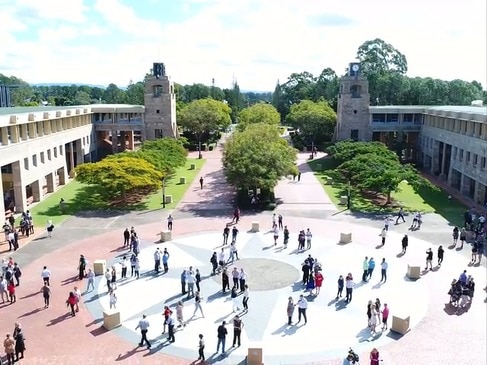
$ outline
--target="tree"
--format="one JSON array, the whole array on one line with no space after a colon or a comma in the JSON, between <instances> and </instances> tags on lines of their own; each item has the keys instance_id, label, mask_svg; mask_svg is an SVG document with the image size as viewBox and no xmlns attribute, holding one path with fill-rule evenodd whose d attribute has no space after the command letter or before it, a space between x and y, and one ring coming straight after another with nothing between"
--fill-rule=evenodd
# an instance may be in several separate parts
<instances>
[{"instance_id":1,"label":"tree","mask_svg":"<svg viewBox=\"0 0 487 365\"><path fill-rule=\"evenodd\" d=\"M144 83L142 82L133 83L132 80L131 80L125 91L125 99L128 104L135 105L144 105L144 94L145 90Z\"/></svg>"},{"instance_id":2,"label":"tree","mask_svg":"<svg viewBox=\"0 0 487 365\"><path fill-rule=\"evenodd\" d=\"M84 91L77 91L75 95L74 101L74 105L87 105L91 103L91 101L90 94Z\"/></svg>"},{"instance_id":3,"label":"tree","mask_svg":"<svg viewBox=\"0 0 487 365\"><path fill-rule=\"evenodd\" d=\"M103 96L104 101L109 104L120 104L125 102L125 94L123 90L119 89L117 85L116 85L112 83L108 85L108 86L105 90Z\"/></svg>"},{"instance_id":4,"label":"tree","mask_svg":"<svg viewBox=\"0 0 487 365\"><path fill-rule=\"evenodd\" d=\"M217 131L221 129L225 129L231 124L231 108L225 103L209 98L205 99L194 100L182 108L177 116L178 124L185 129L195 134L198 141L199 151L199 158L202 158L201 149L201 138L203 134Z\"/></svg>"},{"instance_id":5,"label":"tree","mask_svg":"<svg viewBox=\"0 0 487 365\"><path fill-rule=\"evenodd\" d=\"M361 64L362 71L366 76L373 74L378 75L392 71L402 74L406 73L408 69L406 57L398 50L388 43L378 38L364 42L358 49L357 56Z\"/></svg>"},{"instance_id":6,"label":"tree","mask_svg":"<svg viewBox=\"0 0 487 365\"><path fill-rule=\"evenodd\" d=\"M239 113L243 108L245 104L245 100L241 92L238 84L236 80L233 83L232 89L223 89L225 99L231 109L231 121L235 123L237 119Z\"/></svg>"},{"instance_id":7,"label":"tree","mask_svg":"<svg viewBox=\"0 0 487 365\"><path fill-rule=\"evenodd\" d=\"M245 128L251 124L262 123L278 126L280 123L280 116L278 112L274 106L260 102L262 103L255 104L240 111L238 118L238 122L237 129L242 132Z\"/></svg>"},{"instance_id":8,"label":"tree","mask_svg":"<svg viewBox=\"0 0 487 365\"><path fill-rule=\"evenodd\" d=\"M296 104L292 105L289 113L286 118L286 123L299 130L299 134L305 144L311 144L320 145L326 142L330 142L332 139L336 123L336 112L330 107L326 101L315 102L308 100L304 100Z\"/></svg>"},{"instance_id":9,"label":"tree","mask_svg":"<svg viewBox=\"0 0 487 365\"><path fill-rule=\"evenodd\" d=\"M144 141L142 145L142 152L155 151L162 155L162 159L165 165L169 167L169 169L163 171L171 173L177 168L184 165L186 161L187 155L187 151L184 147L182 139L166 138L160 138L160 139Z\"/></svg>"},{"instance_id":10,"label":"tree","mask_svg":"<svg viewBox=\"0 0 487 365\"><path fill-rule=\"evenodd\" d=\"M141 159L127 156L123 154L107 158L95 163L87 163L79 165L75 168L76 174L76 179L81 182L92 185L108 199L122 198L122 202L126 203L128 194L144 192L158 188L161 184L163 174L159 171L150 163Z\"/></svg>"},{"instance_id":11,"label":"tree","mask_svg":"<svg viewBox=\"0 0 487 365\"><path fill-rule=\"evenodd\" d=\"M392 151L387 148L387 146L380 142L357 142L350 140L336 142L333 146L327 147L326 152L330 154L335 163L339 165L356 157L356 156L368 154L373 154L380 157L385 157L388 159L396 159L397 155Z\"/></svg>"},{"instance_id":12,"label":"tree","mask_svg":"<svg viewBox=\"0 0 487 365\"><path fill-rule=\"evenodd\" d=\"M227 181L235 187L256 189L259 188L271 191L282 177L296 172L296 150L290 146L285 140L281 138L277 127L273 125L259 123L257 124L250 124L243 132L235 132L226 142L222 160Z\"/></svg>"}]
</instances>

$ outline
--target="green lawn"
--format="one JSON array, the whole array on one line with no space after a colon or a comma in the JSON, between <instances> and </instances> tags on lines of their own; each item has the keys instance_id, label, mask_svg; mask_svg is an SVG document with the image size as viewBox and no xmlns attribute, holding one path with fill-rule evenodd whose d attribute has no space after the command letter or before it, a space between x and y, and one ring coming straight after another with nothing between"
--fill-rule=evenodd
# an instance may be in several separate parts
<instances>
[{"instance_id":1,"label":"green lawn","mask_svg":"<svg viewBox=\"0 0 487 365\"><path fill-rule=\"evenodd\" d=\"M82 184L76 181L72 181L30 209L36 226L44 226L48 220L52 220L56 226L70 216L82 211L97 210L109 210L114 209L111 205L99 196L90 185ZM166 209L174 208L181 199L189 186L198 174L205 161L204 159L188 159L186 165L176 170L174 174L166 180L166 195L172 195L173 203L166 205ZM138 202L120 207L116 207L117 210L153 210L162 208L162 188ZM59 207L59 202L62 197L65 200L66 208L65 214L61 214ZM186 177L186 184L179 184L180 177ZM195 164L196 170L190 170L191 164Z\"/></svg>"},{"instance_id":2,"label":"green lawn","mask_svg":"<svg viewBox=\"0 0 487 365\"><path fill-rule=\"evenodd\" d=\"M400 191L391 194L394 202L393 206L384 206L377 203L372 197L361 194L359 190L351 186L351 210L356 212L377 213L390 213L397 212L397 206L403 206L406 211L420 211L424 213L436 212L453 224L461 225L466 206L455 200L448 201L448 193L441 190L436 190L426 187L421 188L416 191L405 181L400 184ZM330 158L325 157L307 162L321 183L334 204L339 207L340 196L347 195L348 185L336 170ZM327 184L327 178L333 178L333 185Z\"/></svg>"}]
</instances>

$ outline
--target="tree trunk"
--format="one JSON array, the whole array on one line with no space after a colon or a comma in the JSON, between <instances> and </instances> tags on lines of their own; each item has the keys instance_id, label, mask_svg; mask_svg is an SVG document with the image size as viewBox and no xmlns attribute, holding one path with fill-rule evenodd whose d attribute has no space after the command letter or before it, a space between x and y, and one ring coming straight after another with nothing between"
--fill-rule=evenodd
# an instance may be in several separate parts
<instances>
[{"instance_id":1,"label":"tree trunk","mask_svg":"<svg viewBox=\"0 0 487 365\"><path fill-rule=\"evenodd\" d=\"M391 203L391 191L388 191L387 196L387 198L386 205Z\"/></svg>"}]
</instances>

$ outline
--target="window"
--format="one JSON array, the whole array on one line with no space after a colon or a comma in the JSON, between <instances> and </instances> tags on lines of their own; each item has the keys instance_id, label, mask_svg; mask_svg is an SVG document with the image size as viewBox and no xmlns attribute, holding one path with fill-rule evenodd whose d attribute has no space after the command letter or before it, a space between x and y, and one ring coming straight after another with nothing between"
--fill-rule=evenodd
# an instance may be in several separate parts
<instances>
[{"instance_id":1,"label":"window","mask_svg":"<svg viewBox=\"0 0 487 365\"><path fill-rule=\"evenodd\" d=\"M403 122L406 123L412 123L414 118L414 114L404 114L403 117Z\"/></svg>"},{"instance_id":2,"label":"window","mask_svg":"<svg viewBox=\"0 0 487 365\"><path fill-rule=\"evenodd\" d=\"M32 162L33 166L37 166L37 156L35 153L32 157Z\"/></svg>"},{"instance_id":3,"label":"window","mask_svg":"<svg viewBox=\"0 0 487 365\"><path fill-rule=\"evenodd\" d=\"M473 156L473 166L476 167L478 162L478 156L479 155L475 154Z\"/></svg>"},{"instance_id":4,"label":"window","mask_svg":"<svg viewBox=\"0 0 487 365\"><path fill-rule=\"evenodd\" d=\"M384 123L386 120L386 115L384 114L373 114L372 117L372 122L375 123Z\"/></svg>"},{"instance_id":5,"label":"window","mask_svg":"<svg viewBox=\"0 0 487 365\"><path fill-rule=\"evenodd\" d=\"M59 147L59 151L60 155L63 155L63 145L60 145Z\"/></svg>"},{"instance_id":6,"label":"window","mask_svg":"<svg viewBox=\"0 0 487 365\"><path fill-rule=\"evenodd\" d=\"M385 120L389 123L398 123L399 118L398 114L387 114L387 120Z\"/></svg>"},{"instance_id":7,"label":"window","mask_svg":"<svg viewBox=\"0 0 487 365\"><path fill-rule=\"evenodd\" d=\"M49 149L48 148L47 153L48 160L51 160L51 150Z\"/></svg>"},{"instance_id":8,"label":"window","mask_svg":"<svg viewBox=\"0 0 487 365\"><path fill-rule=\"evenodd\" d=\"M462 149L460 149L460 153L459 160L462 161L463 161L463 156L464 150Z\"/></svg>"},{"instance_id":9,"label":"window","mask_svg":"<svg viewBox=\"0 0 487 365\"><path fill-rule=\"evenodd\" d=\"M482 157L481 160L481 166L480 166L483 171L486 167L486 157Z\"/></svg>"},{"instance_id":10,"label":"window","mask_svg":"<svg viewBox=\"0 0 487 365\"><path fill-rule=\"evenodd\" d=\"M158 108L156 111L156 114L159 114L160 112L160 110Z\"/></svg>"},{"instance_id":11,"label":"window","mask_svg":"<svg viewBox=\"0 0 487 365\"><path fill-rule=\"evenodd\" d=\"M470 162L471 154L470 152L466 152L466 163L469 164Z\"/></svg>"},{"instance_id":12,"label":"window","mask_svg":"<svg viewBox=\"0 0 487 365\"><path fill-rule=\"evenodd\" d=\"M153 96L156 97L160 97L163 93L163 89L162 85L154 85L153 88Z\"/></svg>"},{"instance_id":13,"label":"window","mask_svg":"<svg viewBox=\"0 0 487 365\"><path fill-rule=\"evenodd\" d=\"M357 114L357 110L353 110L353 114Z\"/></svg>"},{"instance_id":14,"label":"window","mask_svg":"<svg viewBox=\"0 0 487 365\"><path fill-rule=\"evenodd\" d=\"M456 159L457 157L458 150L457 147L454 147L453 152L453 158Z\"/></svg>"},{"instance_id":15,"label":"window","mask_svg":"<svg viewBox=\"0 0 487 365\"><path fill-rule=\"evenodd\" d=\"M419 125L423 124L423 115L421 114L414 114L414 124Z\"/></svg>"},{"instance_id":16,"label":"window","mask_svg":"<svg viewBox=\"0 0 487 365\"><path fill-rule=\"evenodd\" d=\"M355 141L358 141L359 134L359 130L357 129L352 129L351 131L350 138Z\"/></svg>"},{"instance_id":17,"label":"window","mask_svg":"<svg viewBox=\"0 0 487 365\"><path fill-rule=\"evenodd\" d=\"M361 91L362 87L359 85L352 85L350 89L351 97L354 98L360 98L361 96Z\"/></svg>"},{"instance_id":18,"label":"window","mask_svg":"<svg viewBox=\"0 0 487 365\"><path fill-rule=\"evenodd\" d=\"M57 147L54 147L53 150L54 158L57 158Z\"/></svg>"},{"instance_id":19,"label":"window","mask_svg":"<svg viewBox=\"0 0 487 365\"><path fill-rule=\"evenodd\" d=\"M45 163L45 154L44 152L40 152L40 157L41 163Z\"/></svg>"},{"instance_id":20,"label":"window","mask_svg":"<svg viewBox=\"0 0 487 365\"><path fill-rule=\"evenodd\" d=\"M24 169L28 170L29 168L29 160L28 158L24 158Z\"/></svg>"}]
</instances>

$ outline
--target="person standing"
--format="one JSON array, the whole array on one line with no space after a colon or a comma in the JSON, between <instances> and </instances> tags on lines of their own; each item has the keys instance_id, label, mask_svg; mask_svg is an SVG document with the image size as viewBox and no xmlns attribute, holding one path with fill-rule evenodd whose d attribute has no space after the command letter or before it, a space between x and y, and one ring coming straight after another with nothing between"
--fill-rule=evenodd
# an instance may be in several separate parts
<instances>
[{"instance_id":1,"label":"person standing","mask_svg":"<svg viewBox=\"0 0 487 365\"><path fill-rule=\"evenodd\" d=\"M366 282L367 280L369 264L368 257L366 256L363 262L363 270L362 281Z\"/></svg>"},{"instance_id":2,"label":"person standing","mask_svg":"<svg viewBox=\"0 0 487 365\"><path fill-rule=\"evenodd\" d=\"M238 299L237 288L234 286L231 291L232 307L232 311L235 312L240 310L239 305Z\"/></svg>"},{"instance_id":3,"label":"person standing","mask_svg":"<svg viewBox=\"0 0 487 365\"><path fill-rule=\"evenodd\" d=\"M126 278L127 272L128 261L126 256L124 255L120 261L121 269L121 278L124 279Z\"/></svg>"},{"instance_id":4,"label":"person standing","mask_svg":"<svg viewBox=\"0 0 487 365\"><path fill-rule=\"evenodd\" d=\"M4 342L4 350L6 354L7 365L14 365L15 359L14 361L15 345L15 340L10 337L10 334L7 333Z\"/></svg>"},{"instance_id":5,"label":"person standing","mask_svg":"<svg viewBox=\"0 0 487 365\"><path fill-rule=\"evenodd\" d=\"M283 241L284 249L288 248L287 247L287 245L289 241L289 231L287 227L288 226L284 226L284 230L283 233L284 239Z\"/></svg>"},{"instance_id":6,"label":"person standing","mask_svg":"<svg viewBox=\"0 0 487 365\"><path fill-rule=\"evenodd\" d=\"M225 326L227 322L223 321L221 325L218 327L217 332L217 339L218 337L217 348L216 353L218 353L221 345L222 349L221 353L224 354L225 352L225 347L226 337L228 333L228 332Z\"/></svg>"},{"instance_id":7,"label":"person standing","mask_svg":"<svg viewBox=\"0 0 487 365\"><path fill-rule=\"evenodd\" d=\"M170 343L174 343L175 342L174 327L175 327L174 320L172 314L172 310L169 314L169 316L167 319L168 332L168 336L167 338Z\"/></svg>"},{"instance_id":8,"label":"person standing","mask_svg":"<svg viewBox=\"0 0 487 365\"><path fill-rule=\"evenodd\" d=\"M229 277L226 269L224 268L222 271L222 291L224 294L226 289L230 290L229 283Z\"/></svg>"},{"instance_id":9,"label":"person standing","mask_svg":"<svg viewBox=\"0 0 487 365\"><path fill-rule=\"evenodd\" d=\"M117 289L117 285L116 283L117 279L117 275L116 268L115 266L112 266L111 271L111 288L113 289Z\"/></svg>"},{"instance_id":10,"label":"person standing","mask_svg":"<svg viewBox=\"0 0 487 365\"><path fill-rule=\"evenodd\" d=\"M246 312L248 312L248 306L249 294L249 290L248 285L244 284L243 299L242 301L243 309Z\"/></svg>"},{"instance_id":11,"label":"person standing","mask_svg":"<svg viewBox=\"0 0 487 365\"><path fill-rule=\"evenodd\" d=\"M235 225L232 229L232 242L236 242L237 236L239 232L239 231Z\"/></svg>"},{"instance_id":12,"label":"person standing","mask_svg":"<svg viewBox=\"0 0 487 365\"><path fill-rule=\"evenodd\" d=\"M78 275L78 279L81 280L84 278L86 270L86 267L87 263L85 258L84 255L80 255L80 257L78 267L79 274Z\"/></svg>"},{"instance_id":13,"label":"person standing","mask_svg":"<svg viewBox=\"0 0 487 365\"><path fill-rule=\"evenodd\" d=\"M2 276L0 276L0 294L2 301L1 305L5 303L5 298L8 302L9 300L9 299L7 291L7 287L8 283L6 279Z\"/></svg>"},{"instance_id":14,"label":"person standing","mask_svg":"<svg viewBox=\"0 0 487 365\"><path fill-rule=\"evenodd\" d=\"M377 349L375 348L374 347L370 353L370 357L369 355L370 361L370 365L379 365L379 353Z\"/></svg>"},{"instance_id":15,"label":"person standing","mask_svg":"<svg viewBox=\"0 0 487 365\"><path fill-rule=\"evenodd\" d=\"M236 315L233 320L233 330L234 328L233 337L233 347L237 346L235 345L237 344L239 348L241 345L241 332L244 325L242 321L238 315Z\"/></svg>"},{"instance_id":16,"label":"person standing","mask_svg":"<svg viewBox=\"0 0 487 365\"><path fill-rule=\"evenodd\" d=\"M355 285L354 280L353 282L353 277L351 273L348 273L345 280L346 294L346 303L350 303L352 299L353 289Z\"/></svg>"},{"instance_id":17,"label":"person standing","mask_svg":"<svg viewBox=\"0 0 487 365\"><path fill-rule=\"evenodd\" d=\"M432 270L432 267L433 253L431 248L429 248L426 252L426 266L425 270Z\"/></svg>"},{"instance_id":18,"label":"person standing","mask_svg":"<svg viewBox=\"0 0 487 365\"><path fill-rule=\"evenodd\" d=\"M301 317L303 317L306 325L307 323L307 319L306 312L308 307L308 303L307 301L301 293L299 300L297 301L298 311L298 324L301 320Z\"/></svg>"},{"instance_id":19,"label":"person standing","mask_svg":"<svg viewBox=\"0 0 487 365\"><path fill-rule=\"evenodd\" d=\"M195 294L194 298L195 304L195 309L193 314L193 318L195 316L198 310L199 310L203 318L205 318L204 314L202 309L201 302L203 298L200 295L199 291L198 290Z\"/></svg>"},{"instance_id":20,"label":"person standing","mask_svg":"<svg viewBox=\"0 0 487 365\"><path fill-rule=\"evenodd\" d=\"M198 360L202 360L200 361L203 362L205 361L205 357L204 352L205 344L203 336L203 334L199 334L198 352L199 358L198 356Z\"/></svg>"},{"instance_id":21,"label":"person standing","mask_svg":"<svg viewBox=\"0 0 487 365\"><path fill-rule=\"evenodd\" d=\"M281 230L283 230L283 218L281 214L279 214L278 217L278 228Z\"/></svg>"},{"instance_id":22,"label":"person standing","mask_svg":"<svg viewBox=\"0 0 487 365\"><path fill-rule=\"evenodd\" d=\"M342 297L343 290L344 286L344 281L345 281L342 275L340 275L337 282L338 287L337 294L335 299L337 300Z\"/></svg>"},{"instance_id":23,"label":"person standing","mask_svg":"<svg viewBox=\"0 0 487 365\"><path fill-rule=\"evenodd\" d=\"M443 261L444 254L444 250L441 244L438 248L437 254L438 260L438 266L440 267Z\"/></svg>"},{"instance_id":24,"label":"person standing","mask_svg":"<svg viewBox=\"0 0 487 365\"><path fill-rule=\"evenodd\" d=\"M290 297L288 299L287 309L288 325L291 325L292 323L292 319L295 308L295 303L294 305L293 299L294 298Z\"/></svg>"},{"instance_id":25,"label":"person standing","mask_svg":"<svg viewBox=\"0 0 487 365\"><path fill-rule=\"evenodd\" d=\"M367 278L370 279L371 279L373 272L375 268L375 260L371 257L368 263L368 269Z\"/></svg>"},{"instance_id":26,"label":"person standing","mask_svg":"<svg viewBox=\"0 0 487 365\"><path fill-rule=\"evenodd\" d=\"M156 248L156 249L153 256L154 256L154 270L157 275L159 272L160 265L161 261L161 253L159 248Z\"/></svg>"},{"instance_id":27,"label":"person standing","mask_svg":"<svg viewBox=\"0 0 487 365\"><path fill-rule=\"evenodd\" d=\"M301 176L301 172L299 171L297 176L298 182L300 182Z\"/></svg>"},{"instance_id":28,"label":"person standing","mask_svg":"<svg viewBox=\"0 0 487 365\"><path fill-rule=\"evenodd\" d=\"M307 285L308 282L310 278L310 274L311 270L310 266L307 260L302 264L302 269L303 275L302 277L303 285Z\"/></svg>"},{"instance_id":29,"label":"person standing","mask_svg":"<svg viewBox=\"0 0 487 365\"><path fill-rule=\"evenodd\" d=\"M87 281L88 279L87 285L87 291L90 291L90 286L93 291L94 289L94 283L95 275L91 268L90 270L89 268L87 275Z\"/></svg>"},{"instance_id":30,"label":"person standing","mask_svg":"<svg viewBox=\"0 0 487 365\"><path fill-rule=\"evenodd\" d=\"M218 262L217 253L215 252L214 251L210 259L210 263L212 264L212 275L216 275L216 272L218 268Z\"/></svg>"},{"instance_id":31,"label":"person standing","mask_svg":"<svg viewBox=\"0 0 487 365\"><path fill-rule=\"evenodd\" d=\"M110 292L109 297L109 301L110 309L114 308L115 309L116 309L117 297L113 289L111 289Z\"/></svg>"},{"instance_id":32,"label":"person standing","mask_svg":"<svg viewBox=\"0 0 487 365\"><path fill-rule=\"evenodd\" d=\"M307 245L306 249L311 249L312 239L312 234L309 228L308 228L305 234L306 242Z\"/></svg>"},{"instance_id":33,"label":"person standing","mask_svg":"<svg viewBox=\"0 0 487 365\"><path fill-rule=\"evenodd\" d=\"M41 277L43 280L44 285L50 286L50 282L51 272L47 267L48 266L44 266L42 271L41 273Z\"/></svg>"},{"instance_id":34,"label":"person standing","mask_svg":"<svg viewBox=\"0 0 487 365\"><path fill-rule=\"evenodd\" d=\"M107 291L109 294L111 287L111 276L110 269L106 269L106 272L104 276L105 276L107 287Z\"/></svg>"},{"instance_id":35,"label":"person standing","mask_svg":"<svg viewBox=\"0 0 487 365\"><path fill-rule=\"evenodd\" d=\"M182 295L185 295L186 293L186 275L187 277L186 271L184 268L180 276L181 286L181 291Z\"/></svg>"},{"instance_id":36,"label":"person standing","mask_svg":"<svg viewBox=\"0 0 487 365\"><path fill-rule=\"evenodd\" d=\"M123 233L123 239L124 239L123 243L123 247L129 247L130 245L130 232L128 228L126 228Z\"/></svg>"},{"instance_id":37,"label":"person standing","mask_svg":"<svg viewBox=\"0 0 487 365\"><path fill-rule=\"evenodd\" d=\"M237 268L238 267L234 267L234 269L232 271L232 275L233 287L237 289L238 289L239 285L239 278L240 274Z\"/></svg>"},{"instance_id":38,"label":"person standing","mask_svg":"<svg viewBox=\"0 0 487 365\"><path fill-rule=\"evenodd\" d=\"M162 262L164 270L164 273L167 273L168 271L168 262L170 255L167 249L168 248L164 248L164 250L162 256Z\"/></svg>"},{"instance_id":39,"label":"person standing","mask_svg":"<svg viewBox=\"0 0 487 365\"><path fill-rule=\"evenodd\" d=\"M229 261L231 260L232 264L234 261L236 257L236 260L239 260L237 247L235 242L232 242L230 246L230 256Z\"/></svg>"},{"instance_id":40,"label":"person standing","mask_svg":"<svg viewBox=\"0 0 487 365\"><path fill-rule=\"evenodd\" d=\"M238 224L238 223L240 219L240 210L237 206L234 210L232 222L233 224L234 222Z\"/></svg>"},{"instance_id":41,"label":"person standing","mask_svg":"<svg viewBox=\"0 0 487 365\"><path fill-rule=\"evenodd\" d=\"M454 226L452 235L453 239L453 245L456 246L458 241L459 235L459 231L458 227L455 227Z\"/></svg>"},{"instance_id":42,"label":"person standing","mask_svg":"<svg viewBox=\"0 0 487 365\"><path fill-rule=\"evenodd\" d=\"M466 240L466 231L465 227L462 227L460 233L460 238L461 246L460 248L462 249L464 244Z\"/></svg>"},{"instance_id":43,"label":"person standing","mask_svg":"<svg viewBox=\"0 0 487 365\"><path fill-rule=\"evenodd\" d=\"M148 329L150 325L149 321L146 319L146 315L144 314L135 329L136 330L140 328L141 332L141 339L138 345L143 347L144 343L147 344L147 348L150 349L151 345L147 338L147 335Z\"/></svg>"},{"instance_id":44,"label":"person standing","mask_svg":"<svg viewBox=\"0 0 487 365\"><path fill-rule=\"evenodd\" d=\"M405 255L408 245L408 236L406 233L402 239L402 250L401 254Z\"/></svg>"},{"instance_id":45,"label":"person standing","mask_svg":"<svg viewBox=\"0 0 487 365\"><path fill-rule=\"evenodd\" d=\"M388 264L385 259L384 257L381 263L381 281L379 282L384 282L384 284L387 280L387 274Z\"/></svg>"},{"instance_id":46,"label":"person standing","mask_svg":"<svg viewBox=\"0 0 487 365\"><path fill-rule=\"evenodd\" d=\"M224 229L223 232L223 245L227 245L228 243L228 238L230 233L230 229L228 224L227 224Z\"/></svg>"},{"instance_id":47,"label":"person standing","mask_svg":"<svg viewBox=\"0 0 487 365\"><path fill-rule=\"evenodd\" d=\"M199 181L200 185L200 189L202 190L203 189L204 179L203 177L200 177Z\"/></svg>"},{"instance_id":48,"label":"person standing","mask_svg":"<svg viewBox=\"0 0 487 365\"><path fill-rule=\"evenodd\" d=\"M319 295L320 291L324 278L321 272L317 271L314 276L315 281L316 295Z\"/></svg>"},{"instance_id":49,"label":"person standing","mask_svg":"<svg viewBox=\"0 0 487 365\"><path fill-rule=\"evenodd\" d=\"M201 275L199 269L196 269L195 272L195 282L198 293L199 292L201 291L200 286L201 279Z\"/></svg>"},{"instance_id":50,"label":"person standing","mask_svg":"<svg viewBox=\"0 0 487 365\"><path fill-rule=\"evenodd\" d=\"M382 327L382 331L386 330L388 327L388 323L387 325L389 313L389 308L387 304L388 303L384 303L384 306L382 310L382 321L383 325Z\"/></svg>"},{"instance_id":51,"label":"person standing","mask_svg":"<svg viewBox=\"0 0 487 365\"><path fill-rule=\"evenodd\" d=\"M44 284L40 291L42 293L45 305L44 308L48 308L50 303L50 299L51 291L49 287L45 282Z\"/></svg>"},{"instance_id":52,"label":"person standing","mask_svg":"<svg viewBox=\"0 0 487 365\"><path fill-rule=\"evenodd\" d=\"M54 228L54 226L51 220L48 220L46 225L46 229L48 237L50 238L52 237L52 233Z\"/></svg>"},{"instance_id":53,"label":"person standing","mask_svg":"<svg viewBox=\"0 0 487 365\"><path fill-rule=\"evenodd\" d=\"M240 292L244 292L246 286L247 274L243 268L241 268L239 275L239 282Z\"/></svg>"},{"instance_id":54,"label":"person standing","mask_svg":"<svg viewBox=\"0 0 487 365\"><path fill-rule=\"evenodd\" d=\"M20 284L20 278L22 275L22 273L18 264L19 263L14 263L13 272L13 277L15 278L16 282L16 286L19 286Z\"/></svg>"},{"instance_id":55,"label":"person standing","mask_svg":"<svg viewBox=\"0 0 487 365\"><path fill-rule=\"evenodd\" d=\"M171 214L169 214L167 218L167 229L170 231L172 231L173 227L173 218Z\"/></svg>"},{"instance_id":56,"label":"person standing","mask_svg":"<svg viewBox=\"0 0 487 365\"><path fill-rule=\"evenodd\" d=\"M73 316L77 315L75 314L75 310L76 300L77 302L76 295L73 293L75 292L70 292L66 301L67 306L70 307L71 311L71 315Z\"/></svg>"},{"instance_id":57,"label":"person standing","mask_svg":"<svg viewBox=\"0 0 487 365\"><path fill-rule=\"evenodd\" d=\"M176 318L178 322L178 328L185 327L185 325L183 313L184 309L184 305L182 301L178 301L176 308Z\"/></svg>"},{"instance_id":58,"label":"person standing","mask_svg":"<svg viewBox=\"0 0 487 365\"><path fill-rule=\"evenodd\" d=\"M21 328L19 326L13 336L15 341L15 362L18 362L19 360L24 358L25 344L25 339Z\"/></svg>"},{"instance_id":59,"label":"person standing","mask_svg":"<svg viewBox=\"0 0 487 365\"><path fill-rule=\"evenodd\" d=\"M225 266L226 258L226 256L223 248L222 247L221 251L218 256L218 262L220 270L223 270Z\"/></svg>"},{"instance_id":60,"label":"person standing","mask_svg":"<svg viewBox=\"0 0 487 365\"><path fill-rule=\"evenodd\" d=\"M8 283L7 285L7 289L9 296L9 300L11 304L16 302L16 287L12 278Z\"/></svg>"},{"instance_id":61,"label":"person standing","mask_svg":"<svg viewBox=\"0 0 487 365\"><path fill-rule=\"evenodd\" d=\"M381 232L380 234L381 238L381 246L384 246L385 244L388 230L384 227Z\"/></svg>"},{"instance_id":62,"label":"person standing","mask_svg":"<svg viewBox=\"0 0 487 365\"><path fill-rule=\"evenodd\" d=\"M188 271L186 273L186 280L188 288L187 293L187 299L189 299L194 296L194 290L195 278L194 273L192 269L192 267L190 267Z\"/></svg>"}]
</instances>

